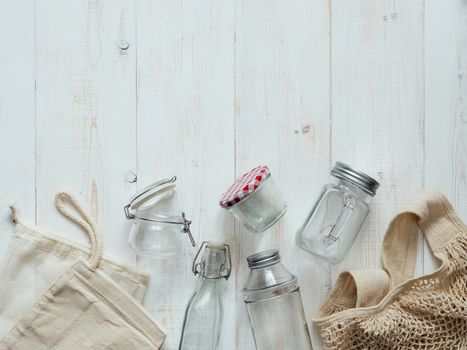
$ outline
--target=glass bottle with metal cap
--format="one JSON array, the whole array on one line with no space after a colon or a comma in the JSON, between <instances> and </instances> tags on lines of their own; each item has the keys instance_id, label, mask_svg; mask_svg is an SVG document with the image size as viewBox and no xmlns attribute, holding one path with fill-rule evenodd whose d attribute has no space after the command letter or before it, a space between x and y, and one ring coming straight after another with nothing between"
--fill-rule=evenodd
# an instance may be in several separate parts
<instances>
[{"instance_id":1,"label":"glass bottle with metal cap","mask_svg":"<svg viewBox=\"0 0 467 350\"><path fill-rule=\"evenodd\" d=\"M199 276L195 289L186 308L179 350L217 350L219 342L223 316L223 307L220 281L223 279L227 280L231 272L231 262L230 249L227 244L210 242L204 241L194 260L192 269L194 274ZM204 247L205 249L199 263L198 259Z\"/></svg>"},{"instance_id":2,"label":"glass bottle with metal cap","mask_svg":"<svg viewBox=\"0 0 467 350\"><path fill-rule=\"evenodd\" d=\"M154 183L135 194L124 208L126 218L133 221L129 236L129 244L139 255L143 255L155 257L168 257L176 255L180 249L182 236L187 235L193 247L196 246L195 242L190 230L191 221L187 219L183 210L180 215L169 215L161 212L159 207L161 202L172 196L174 192L176 178L174 175L172 178L164 179Z\"/></svg>"},{"instance_id":3,"label":"glass bottle with metal cap","mask_svg":"<svg viewBox=\"0 0 467 350\"><path fill-rule=\"evenodd\" d=\"M376 194L379 184L376 180L362 172L342 162L337 162L330 173L335 177L333 182L325 185L316 203L304 223L298 231L296 238L297 245L311 253L334 264L341 262L353 243L368 215L370 199Z\"/></svg>"},{"instance_id":4,"label":"glass bottle with metal cap","mask_svg":"<svg viewBox=\"0 0 467 350\"><path fill-rule=\"evenodd\" d=\"M279 250L269 250L252 255L247 258L250 273L244 288L243 293L257 350L282 350L287 349L312 350L312 345L307 323L304 312L297 278L287 270L285 266L280 262Z\"/></svg>"}]
</instances>

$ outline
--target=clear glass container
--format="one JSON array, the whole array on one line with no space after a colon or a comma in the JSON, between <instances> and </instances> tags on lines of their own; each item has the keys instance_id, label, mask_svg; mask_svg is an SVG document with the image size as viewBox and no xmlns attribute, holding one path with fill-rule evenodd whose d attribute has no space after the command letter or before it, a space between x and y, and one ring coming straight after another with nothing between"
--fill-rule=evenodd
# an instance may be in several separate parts
<instances>
[{"instance_id":1,"label":"clear glass container","mask_svg":"<svg viewBox=\"0 0 467 350\"><path fill-rule=\"evenodd\" d=\"M244 288L243 293L257 350L280 350L289 349L312 350L312 345L307 323L304 312L297 278L286 269L280 262L279 252L275 250L269 250L252 255L247 258L250 273Z\"/></svg>"},{"instance_id":2,"label":"clear glass container","mask_svg":"<svg viewBox=\"0 0 467 350\"><path fill-rule=\"evenodd\" d=\"M229 245L210 242L204 242L193 262L193 271L195 275L199 275L197 283L193 293L186 308L179 350L217 350L222 327L223 311L222 295L220 281L229 278L231 269L230 250ZM198 256L203 249L205 247L201 262L197 263Z\"/></svg>"},{"instance_id":3,"label":"clear glass container","mask_svg":"<svg viewBox=\"0 0 467 350\"><path fill-rule=\"evenodd\" d=\"M259 233L264 231L270 227L280 219L287 212L287 205L281 196L278 188L272 177L268 167L264 166L260 166L253 169L235 181L223 195L220 201L220 205L227 210L250 231Z\"/></svg>"},{"instance_id":4,"label":"clear glass container","mask_svg":"<svg viewBox=\"0 0 467 350\"><path fill-rule=\"evenodd\" d=\"M369 176L341 162L337 162L331 173L334 177L333 182L325 185L319 197L310 213L297 233L296 239L297 245L318 257L335 264L341 262L357 237L359 232L369 213L369 201L376 193L379 183Z\"/></svg>"},{"instance_id":5,"label":"clear glass container","mask_svg":"<svg viewBox=\"0 0 467 350\"><path fill-rule=\"evenodd\" d=\"M166 258L175 256L179 253L182 242L182 238L188 236L193 246L196 245L191 233L190 228L191 221L187 220L183 212L179 215L170 215L159 213L158 203L172 196L174 192L176 177L171 178L159 181L145 188L133 196L125 207L125 215L132 223L129 235L129 244L135 250L137 254L159 258Z\"/></svg>"}]
</instances>

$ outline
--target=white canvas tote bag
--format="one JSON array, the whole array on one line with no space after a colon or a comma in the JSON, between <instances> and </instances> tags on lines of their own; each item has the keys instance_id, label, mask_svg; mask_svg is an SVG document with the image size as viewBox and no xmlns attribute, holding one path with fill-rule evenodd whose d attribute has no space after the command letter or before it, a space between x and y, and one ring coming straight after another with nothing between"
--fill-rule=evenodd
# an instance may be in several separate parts
<instances>
[{"instance_id":1,"label":"white canvas tote bag","mask_svg":"<svg viewBox=\"0 0 467 350\"><path fill-rule=\"evenodd\" d=\"M15 208L11 208L13 219L16 223L15 232L10 242L6 253L0 261L0 339L11 329L24 313L31 308L34 304L60 276L64 274L80 257L89 257L90 249L83 245L65 239L58 235L51 234L37 227L29 227L21 222L17 217ZM143 299L148 282L147 274L139 272L130 267L102 258L98 268L140 303ZM72 196L66 193L59 193L56 197L56 205L61 212L88 230L96 232L93 222ZM80 216L70 215L63 207L63 200L69 201L78 211ZM97 249L101 250L99 239Z\"/></svg>"}]
</instances>

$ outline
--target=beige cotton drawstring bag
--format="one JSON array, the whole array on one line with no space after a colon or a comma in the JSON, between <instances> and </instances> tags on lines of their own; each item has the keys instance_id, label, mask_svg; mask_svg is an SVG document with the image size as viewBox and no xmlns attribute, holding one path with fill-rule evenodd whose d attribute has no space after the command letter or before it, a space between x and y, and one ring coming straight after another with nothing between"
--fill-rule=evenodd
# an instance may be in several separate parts
<instances>
[{"instance_id":1,"label":"beige cotton drawstring bag","mask_svg":"<svg viewBox=\"0 0 467 350\"><path fill-rule=\"evenodd\" d=\"M3 261L5 265L0 267L0 327L11 329L0 343L0 349L140 349L159 348L165 337L140 304L147 284L147 275L139 273L129 268L102 258L102 243L92 221L72 196L66 193L59 193L56 197L56 205L60 212L84 228L88 234L91 242L91 250L77 244L63 241L57 237L44 234L37 229L31 229L19 222L14 209L13 215L17 225L15 235L9 247L7 257ZM72 214L65 208L64 200L74 207L79 215ZM81 257L88 257L87 263Z\"/></svg>"},{"instance_id":2,"label":"beige cotton drawstring bag","mask_svg":"<svg viewBox=\"0 0 467 350\"><path fill-rule=\"evenodd\" d=\"M11 207L13 220L16 224L14 234L11 239L6 252L0 262L0 339L6 334L26 311L45 293L52 283L56 281L58 277L65 273L79 257L87 257L90 253L89 247L64 239L62 235L52 234L38 227L29 227L19 220L16 209ZM143 300L148 282L148 275L103 257L98 267L123 288L139 302ZM56 195L56 203L58 208L63 208L63 200L69 199L82 214L85 221L95 230L93 222L84 212L74 198L65 192Z\"/></svg>"},{"instance_id":3,"label":"beige cotton drawstring bag","mask_svg":"<svg viewBox=\"0 0 467 350\"><path fill-rule=\"evenodd\" d=\"M393 219L384 238L382 254L383 270L351 271L342 273L328 299L319 312L314 322L319 329L325 349L354 350L390 350L467 349L467 228L457 216L448 200L441 193L431 190L423 190L407 209ZM435 257L441 261L441 266L433 273L412 279L415 265L419 227L421 229Z\"/></svg>"}]
</instances>

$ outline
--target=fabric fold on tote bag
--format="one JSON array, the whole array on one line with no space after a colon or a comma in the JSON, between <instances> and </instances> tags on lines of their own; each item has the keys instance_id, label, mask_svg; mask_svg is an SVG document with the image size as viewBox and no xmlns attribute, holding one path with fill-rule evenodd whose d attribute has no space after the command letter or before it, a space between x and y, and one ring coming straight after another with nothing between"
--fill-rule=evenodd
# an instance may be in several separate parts
<instances>
[{"instance_id":1,"label":"fabric fold on tote bag","mask_svg":"<svg viewBox=\"0 0 467 350\"><path fill-rule=\"evenodd\" d=\"M117 350L142 349L159 349L163 344L165 336L144 309L112 280L99 271L93 271L90 264L80 260L52 286L40 299L22 318L0 343L0 350L39 350L54 349L58 350L107 349Z\"/></svg>"},{"instance_id":2,"label":"fabric fold on tote bag","mask_svg":"<svg viewBox=\"0 0 467 350\"><path fill-rule=\"evenodd\" d=\"M342 273L328 299L318 313L314 321L320 332L325 349L368 350L403 349L412 350L441 350L467 349L467 227L462 223L449 202L441 193L433 190L424 190L415 199L406 210L396 216L390 224L383 242L382 258L383 270L361 271L351 271ZM422 231L435 257L440 260L441 265L435 272L421 277L413 278L417 252L419 229Z\"/></svg>"},{"instance_id":3,"label":"fabric fold on tote bag","mask_svg":"<svg viewBox=\"0 0 467 350\"><path fill-rule=\"evenodd\" d=\"M99 267L103 264L113 272L120 270L130 275L134 272L124 267L113 269L113 263L102 261L102 242L92 221L69 193L59 193L56 198L57 209L64 215L84 228L88 235L91 243L89 254L73 247L75 261L48 287L41 297L35 300L31 306L12 327L0 343L0 349L68 349L159 349L166 337L141 305L130 293L140 296L139 288L128 288L128 280L121 285L122 278L112 279ZM68 202L79 214L73 214L65 208L64 202ZM69 250L71 246L58 243L65 250ZM87 257L86 263L81 256L82 251ZM43 255L50 256L50 251L43 251ZM137 280L139 275L137 273L132 276ZM142 281L148 280L143 276Z\"/></svg>"}]
</instances>

